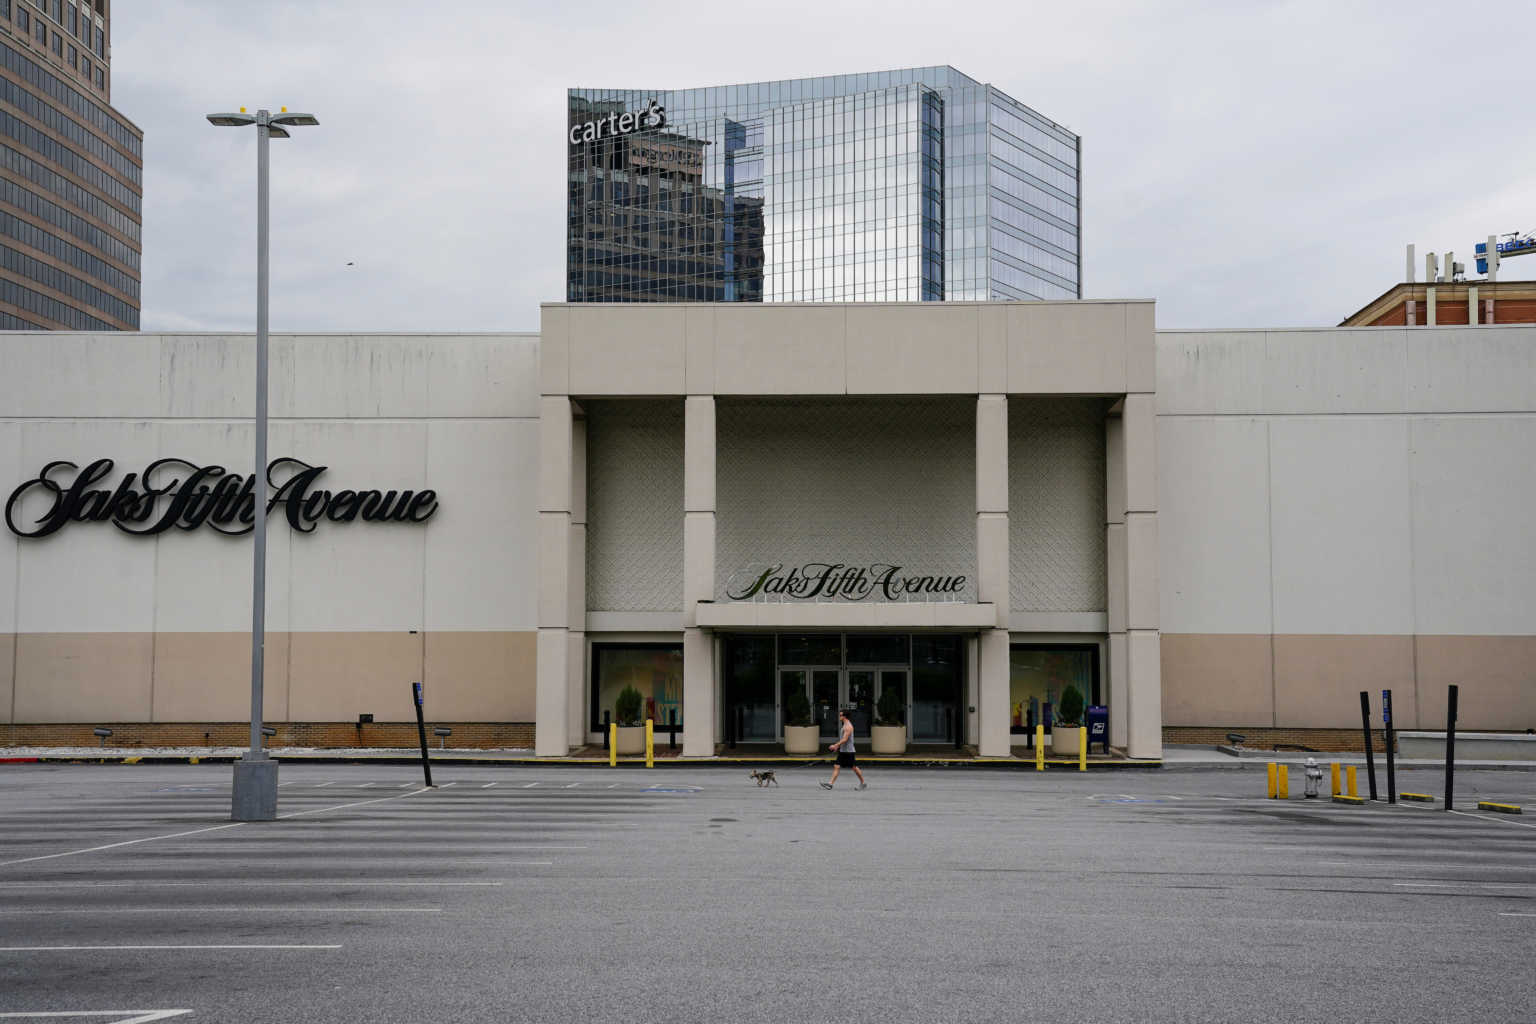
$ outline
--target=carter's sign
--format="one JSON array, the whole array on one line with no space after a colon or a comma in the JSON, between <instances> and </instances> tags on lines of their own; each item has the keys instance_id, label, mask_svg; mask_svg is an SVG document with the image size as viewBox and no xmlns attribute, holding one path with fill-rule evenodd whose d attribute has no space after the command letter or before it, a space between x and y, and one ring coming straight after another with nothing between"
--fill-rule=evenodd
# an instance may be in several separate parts
<instances>
[{"instance_id":1,"label":"carter's sign","mask_svg":"<svg viewBox=\"0 0 1536 1024\"><path fill-rule=\"evenodd\" d=\"M665 108L653 99L646 110L640 112L610 113L605 117L573 125L568 132L569 144L574 145L614 138L636 132L662 128L666 126Z\"/></svg>"},{"instance_id":2,"label":"carter's sign","mask_svg":"<svg viewBox=\"0 0 1536 1024\"><path fill-rule=\"evenodd\" d=\"M951 599L965 590L967 579L965 575L920 575L903 573L903 566L880 563L858 566L835 563L808 563L798 566L754 565L733 574L727 584L726 596L733 601L748 600L759 595L796 600L834 600L863 601L870 598L880 601Z\"/></svg>"},{"instance_id":3,"label":"carter's sign","mask_svg":"<svg viewBox=\"0 0 1536 1024\"><path fill-rule=\"evenodd\" d=\"M67 461L53 461L11 493L4 509L6 524L17 537L44 538L75 522L109 522L128 535L152 536L171 529L192 530L205 526L221 534L242 535L254 529L254 477L231 473L219 465L202 465L175 458L158 459L139 473L127 472L114 484L107 482L114 469L113 460L102 458L82 467ZM296 532L312 533L321 521L346 524L358 519L375 522L423 523L437 511L437 496L434 490L327 490L317 486L327 467L310 465L294 458L278 458L271 462L266 473L267 515L281 514Z\"/></svg>"}]
</instances>

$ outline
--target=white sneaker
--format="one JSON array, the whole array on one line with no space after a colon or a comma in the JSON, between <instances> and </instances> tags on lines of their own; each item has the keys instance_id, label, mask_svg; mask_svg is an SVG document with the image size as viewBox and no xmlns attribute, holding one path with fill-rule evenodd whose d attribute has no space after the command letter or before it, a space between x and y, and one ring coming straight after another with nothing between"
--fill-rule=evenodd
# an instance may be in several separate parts
<instances>
[{"instance_id":1,"label":"white sneaker","mask_svg":"<svg viewBox=\"0 0 1536 1024\"><path fill-rule=\"evenodd\" d=\"M833 790L833 785L828 782L823 781L818 784L824 789L829 790Z\"/></svg>"},{"instance_id":2,"label":"white sneaker","mask_svg":"<svg viewBox=\"0 0 1536 1024\"><path fill-rule=\"evenodd\" d=\"M857 787L858 790L863 790L867 788L867 782L860 782Z\"/></svg>"}]
</instances>

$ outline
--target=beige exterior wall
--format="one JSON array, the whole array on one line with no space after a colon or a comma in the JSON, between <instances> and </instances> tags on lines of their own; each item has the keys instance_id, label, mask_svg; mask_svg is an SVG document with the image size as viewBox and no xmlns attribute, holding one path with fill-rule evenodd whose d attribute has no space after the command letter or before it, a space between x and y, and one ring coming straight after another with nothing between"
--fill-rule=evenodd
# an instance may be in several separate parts
<instances>
[{"instance_id":1,"label":"beige exterior wall","mask_svg":"<svg viewBox=\"0 0 1536 1024\"><path fill-rule=\"evenodd\" d=\"M1536 537L1528 512L1536 500L1529 453L1536 449L1536 326L1159 332L1157 374L1160 588L1165 722L1170 727L1360 728L1359 691L1370 691L1372 714L1379 723L1382 688L1393 690L1395 724L1402 728L1443 728L1446 685L1460 685L1460 727L1518 731L1536 726Z\"/></svg>"},{"instance_id":2,"label":"beige exterior wall","mask_svg":"<svg viewBox=\"0 0 1536 1024\"><path fill-rule=\"evenodd\" d=\"M425 682L429 715L440 720L529 721L533 719L538 398L535 337L511 335L278 335L271 339L270 453L328 467L318 489L435 489L439 511L424 524L320 522L313 533L296 534L278 512L269 517L265 717L271 721L351 721L368 712L380 722L412 720L409 683ZM0 720L11 724L238 722L249 717L251 537L224 537L205 527L134 538L105 522L75 522L46 538L24 538L0 529ZM253 339L248 335L59 334L8 334L0 351L0 499L52 460L115 460L108 487L159 458L179 458L247 473L252 454Z\"/></svg>"},{"instance_id":3,"label":"beige exterior wall","mask_svg":"<svg viewBox=\"0 0 1536 1024\"><path fill-rule=\"evenodd\" d=\"M543 467L545 518L560 516L572 487L567 464L577 458L567 440L573 411L605 399L685 397L701 410L710 398L782 397L788 399L963 396L977 400L965 413L976 454L974 507L965 508L968 547L997 556L1001 565L968 565L968 574L996 592L955 604L844 602L743 604L695 599L656 628L685 628L685 687L692 710L707 683L712 697L719 686L714 664L700 665L706 634L738 628L905 629L944 626L979 637L971 646L973 695L982 712L967 731L984 755L1009 756L1007 642L1068 630L1063 618L1081 620L1084 641L1103 642L1106 616L1102 579L1062 616L1009 608L1009 396L1066 395L1102 400L1103 415L1126 420L1115 451L1120 509L1112 522L1132 521L1130 541L1117 550L1130 606L1129 625L1121 624L1123 679L1106 680L1105 690L1124 699L1119 723L1133 756L1157 757L1161 749L1158 644L1153 315L1151 302L1067 302L1063 303L962 303L546 305L542 308L540 381L543 421ZM672 514L683 528L683 562L687 580L717 580L730 567L717 565L716 508L704 495L718 459L716 425L700 417L685 433L685 492ZM587 594L585 624L540 615L538 754L564 754L569 739L562 718L582 697L574 690L586 676L561 663L573 649L561 639L580 625L595 639L599 616L623 618L626 628L639 628L637 615L595 609ZM1084 518L1091 549L1102 553L1105 519L1098 501L1109 482L1101 457L1087 462L1080 486L1094 489ZM555 558L541 563L540 607L575 604L581 581ZM721 732L716 715L689 712L684 743L691 756L711 751ZM837 528L856 528L861 510L855 501L835 510ZM1091 451L1103 453L1108 424L1090 433ZM905 558L924 533L916 529L901 547ZM545 544L555 544L564 520L553 522ZM588 451L589 465L598 465L602 454ZM873 492L871 502L900 500Z\"/></svg>"}]
</instances>

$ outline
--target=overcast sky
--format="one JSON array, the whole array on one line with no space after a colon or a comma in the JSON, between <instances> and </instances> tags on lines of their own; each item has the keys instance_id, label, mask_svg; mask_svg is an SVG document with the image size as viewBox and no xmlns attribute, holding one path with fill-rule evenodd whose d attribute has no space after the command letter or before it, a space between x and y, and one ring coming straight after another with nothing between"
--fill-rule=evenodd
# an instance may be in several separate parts
<instances>
[{"instance_id":1,"label":"overcast sky","mask_svg":"<svg viewBox=\"0 0 1536 1024\"><path fill-rule=\"evenodd\" d=\"M1085 298L1155 297L1159 327L1332 326L1402 278L1405 247L1456 252L1472 270L1471 245L1489 234L1536 229L1536 131L1532 130L1536 4L1526 3L1197 2L892 2L856 5L814 0L675 4L353 0L254 4L120 0L114 5L113 104L145 131L143 330L253 330L255 132L208 126L204 114L244 106L313 111L322 123L272 145L272 326L274 330L537 330L539 302L563 300L565 90L569 87L681 88L945 63L996 87L1083 136ZM1536 278L1536 258L1505 265L1507 277Z\"/></svg>"}]
</instances>

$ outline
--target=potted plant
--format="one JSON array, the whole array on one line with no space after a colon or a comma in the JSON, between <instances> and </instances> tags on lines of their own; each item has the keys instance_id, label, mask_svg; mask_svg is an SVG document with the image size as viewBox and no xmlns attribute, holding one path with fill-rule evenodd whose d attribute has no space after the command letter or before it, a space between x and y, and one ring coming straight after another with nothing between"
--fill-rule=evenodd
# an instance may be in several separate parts
<instances>
[{"instance_id":1,"label":"potted plant","mask_svg":"<svg viewBox=\"0 0 1536 1024\"><path fill-rule=\"evenodd\" d=\"M785 701L786 720L784 730L784 746L786 754L816 754L819 749L819 728L813 721L811 704L802 687L788 691Z\"/></svg>"},{"instance_id":2,"label":"potted plant","mask_svg":"<svg viewBox=\"0 0 1536 1024\"><path fill-rule=\"evenodd\" d=\"M1051 743L1053 754L1078 756L1080 750L1080 729L1083 720L1084 700L1082 693L1073 685L1067 685L1055 710L1051 733Z\"/></svg>"},{"instance_id":3,"label":"potted plant","mask_svg":"<svg viewBox=\"0 0 1536 1024\"><path fill-rule=\"evenodd\" d=\"M871 749L874 754L905 754L907 742L907 732L905 722L905 699L902 690L893 686L885 686L876 705L876 722L872 729Z\"/></svg>"},{"instance_id":4,"label":"potted plant","mask_svg":"<svg viewBox=\"0 0 1536 1024\"><path fill-rule=\"evenodd\" d=\"M643 698L639 691L632 686L626 685L620 692L615 700L614 719L618 727L617 732L616 752L620 755L634 755L643 754L645 749L645 732L641 713Z\"/></svg>"}]
</instances>

